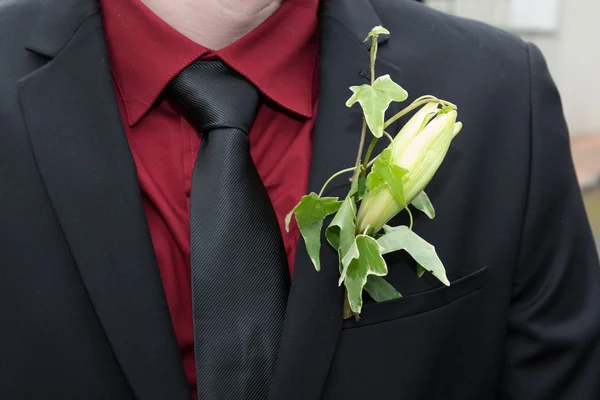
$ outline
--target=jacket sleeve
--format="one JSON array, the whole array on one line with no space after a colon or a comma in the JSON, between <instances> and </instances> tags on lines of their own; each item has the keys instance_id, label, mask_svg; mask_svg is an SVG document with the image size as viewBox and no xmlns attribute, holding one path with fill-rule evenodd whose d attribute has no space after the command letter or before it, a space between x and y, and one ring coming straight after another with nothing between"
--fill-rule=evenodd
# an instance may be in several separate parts
<instances>
[{"instance_id":1,"label":"jacket sleeve","mask_svg":"<svg viewBox=\"0 0 600 400\"><path fill-rule=\"evenodd\" d=\"M571 157L568 132L562 111L561 100L541 52L533 45L528 45L531 100L529 194L518 262L515 269L508 325L503 379L500 400L587 400L600 399L600 274L599 259L584 208Z\"/></svg>"}]
</instances>

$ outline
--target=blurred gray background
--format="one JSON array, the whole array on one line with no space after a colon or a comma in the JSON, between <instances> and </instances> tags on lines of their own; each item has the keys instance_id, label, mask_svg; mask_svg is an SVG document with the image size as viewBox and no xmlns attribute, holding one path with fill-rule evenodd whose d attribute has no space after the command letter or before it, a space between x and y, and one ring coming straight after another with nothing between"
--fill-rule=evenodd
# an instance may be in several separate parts
<instances>
[{"instance_id":1,"label":"blurred gray background","mask_svg":"<svg viewBox=\"0 0 600 400\"><path fill-rule=\"evenodd\" d=\"M426 5L451 14L478 20L500 27L516 34L540 47L545 55L551 72L561 93L564 109L572 140L572 152L590 221L598 243L600 246L600 120L598 108L598 96L600 92L600 45L597 41L600 37L600 0L424 0Z\"/></svg>"}]
</instances>

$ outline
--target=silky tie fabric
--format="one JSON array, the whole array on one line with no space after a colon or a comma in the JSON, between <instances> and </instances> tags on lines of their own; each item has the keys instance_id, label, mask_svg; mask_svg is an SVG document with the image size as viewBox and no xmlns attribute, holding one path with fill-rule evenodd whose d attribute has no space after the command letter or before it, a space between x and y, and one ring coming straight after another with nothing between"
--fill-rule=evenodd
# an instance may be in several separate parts
<instances>
[{"instance_id":1,"label":"silky tie fabric","mask_svg":"<svg viewBox=\"0 0 600 400\"><path fill-rule=\"evenodd\" d=\"M192 298L198 399L203 400L262 400L267 398L277 356L290 282L286 255L276 215L265 188L250 156L248 134L258 107L259 93L252 84L220 61L201 61L194 63L173 79L169 86L169 95L179 103L183 113L201 135L201 146L195 163L192 182L190 216Z\"/></svg>"}]
</instances>

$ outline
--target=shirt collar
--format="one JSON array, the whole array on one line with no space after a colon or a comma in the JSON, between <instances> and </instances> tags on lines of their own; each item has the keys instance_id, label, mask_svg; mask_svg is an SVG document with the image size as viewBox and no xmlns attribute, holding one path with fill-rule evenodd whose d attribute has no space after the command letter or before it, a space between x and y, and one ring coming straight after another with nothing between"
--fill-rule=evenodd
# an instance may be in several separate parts
<instances>
[{"instance_id":1,"label":"shirt collar","mask_svg":"<svg viewBox=\"0 0 600 400\"><path fill-rule=\"evenodd\" d=\"M129 124L134 125L145 116L170 80L186 67L199 58L213 55L218 57L253 83L263 94L283 108L307 118L312 116L313 91L313 77L318 49L317 30L318 0L285 0L278 10L255 29L234 43L218 51L214 52L192 41L178 32L158 17L139 0L122 0L118 1L100 0L101 4L111 68L116 85L125 105Z\"/></svg>"}]
</instances>

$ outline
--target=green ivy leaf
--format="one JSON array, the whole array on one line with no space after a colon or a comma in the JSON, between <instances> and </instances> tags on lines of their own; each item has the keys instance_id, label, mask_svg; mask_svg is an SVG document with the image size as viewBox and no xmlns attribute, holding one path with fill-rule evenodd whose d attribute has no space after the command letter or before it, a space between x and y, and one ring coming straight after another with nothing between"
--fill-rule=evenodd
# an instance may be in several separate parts
<instances>
[{"instance_id":1,"label":"green ivy leaf","mask_svg":"<svg viewBox=\"0 0 600 400\"><path fill-rule=\"evenodd\" d=\"M361 200L364 196L366 189L366 178L362 177L361 174L362 169L359 168L354 174L352 178L352 183L349 191L348 196L353 198L355 203Z\"/></svg>"},{"instance_id":2,"label":"green ivy leaf","mask_svg":"<svg viewBox=\"0 0 600 400\"><path fill-rule=\"evenodd\" d=\"M320 198L315 192L303 196L298 205L285 218L286 229L288 232L292 214L294 214L300 230L305 242L307 251L317 271L320 271L320 260L321 232L324 219L328 216L338 211L342 204L337 198L329 197Z\"/></svg>"},{"instance_id":3,"label":"green ivy leaf","mask_svg":"<svg viewBox=\"0 0 600 400\"><path fill-rule=\"evenodd\" d=\"M354 242L355 232L356 205L349 195L344 201L327 229L325 234L328 241L338 252L341 267L341 261Z\"/></svg>"},{"instance_id":4,"label":"green ivy leaf","mask_svg":"<svg viewBox=\"0 0 600 400\"><path fill-rule=\"evenodd\" d=\"M377 240L378 244L384 248L382 254L386 254L394 251L403 250L407 251L416 262L421 266L432 273L437 279L447 286L450 285L444 266L436 252L434 246L430 244L415 233L405 226L394 227L384 226L385 233Z\"/></svg>"},{"instance_id":5,"label":"green ivy leaf","mask_svg":"<svg viewBox=\"0 0 600 400\"><path fill-rule=\"evenodd\" d=\"M403 297L384 277L374 275L370 275L367 280L364 290L377 302L381 302L395 299Z\"/></svg>"},{"instance_id":6,"label":"green ivy leaf","mask_svg":"<svg viewBox=\"0 0 600 400\"><path fill-rule=\"evenodd\" d=\"M411 203L414 207L425 214L428 218L433 219L435 218L435 210L430 200L424 191L422 191L415 197Z\"/></svg>"},{"instance_id":7,"label":"green ivy leaf","mask_svg":"<svg viewBox=\"0 0 600 400\"><path fill-rule=\"evenodd\" d=\"M400 86L394 82L389 75L385 75L378 78L374 81L373 86L365 84L360 86L353 86L349 89L354 93L347 102L345 106L350 107L357 102L361 105L368 126L374 136L380 138L383 134L383 129L385 116L385 112L392 101L400 102L405 101L408 97L408 93Z\"/></svg>"},{"instance_id":8,"label":"green ivy leaf","mask_svg":"<svg viewBox=\"0 0 600 400\"><path fill-rule=\"evenodd\" d=\"M419 264L417 264L416 269L416 274L418 278L422 278L422 277L427 270L424 268Z\"/></svg>"},{"instance_id":9,"label":"green ivy leaf","mask_svg":"<svg viewBox=\"0 0 600 400\"><path fill-rule=\"evenodd\" d=\"M357 182L357 188L356 192L352 194L352 197L355 203L361 200L362 200L366 191L366 178L362 177L359 177Z\"/></svg>"},{"instance_id":10,"label":"green ivy leaf","mask_svg":"<svg viewBox=\"0 0 600 400\"><path fill-rule=\"evenodd\" d=\"M366 184L369 191L373 191L381 185L387 185L391 192L402 205L406 205L403 187L402 178L408 171L396 165L391 162L392 151L391 148L387 148L378 156L373 165L371 171L367 177Z\"/></svg>"},{"instance_id":11,"label":"green ivy leaf","mask_svg":"<svg viewBox=\"0 0 600 400\"><path fill-rule=\"evenodd\" d=\"M388 35L390 35L390 32L388 30L381 26L375 26L370 32L364 41L365 42L367 41L374 36L376 37L383 34Z\"/></svg>"},{"instance_id":12,"label":"green ivy leaf","mask_svg":"<svg viewBox=\"0 0 600 400\"><path fill-rule=\"evenodd\" d=\"M392 100L396 102L401 102L405 101L408 97L408 92L403 88L391 79L390 75L386 74L376 79L373 84L373 88L377 91L387 94L390 98Z\"/></svg>"},{"instance_id":13,"label":"green ivy leaf","mask_svg":"<svg viewBox=\"0 0 600 400\"><path fill-rule=\"evenodd\" d=\"M358 193L359 189L360 179L360 173L361 171L359 167L353 174L352 181L348 195L348 197L350 197L354 196Z\"/></svg>"},{"instance_id":14,"label":"green ivy leaf","mask_svg":"<svg viewBox=\"0 0 600 400\"><path fill-rule=\"evenodd\" d=\"M388 272L387 266L382 256L383 249L374 238L366 235L357 235L352 245L342 260L342 270L339 281L339 285L344 284L347 290L350 307L353 313L360 313L363 304L362 295L363 288L366 284L369 275L385 276Z\"/></svg>"},{"instance_id":15,"label":"green ivy leaf","mask_svg":"<svg viewBox=\"0 0 600 400\"><path fill-rule=\"evenodd\" d=\"M392 100L384 93L376 91L372 86L365 84L360 86L353 86L349 89L355 94L347 101L346 106L350 107L357 102L361 104L366 121L369 128L374 136L380 138L383 134L383 129L385 114L385 112Z\"/></svg>"}]
</instances>

